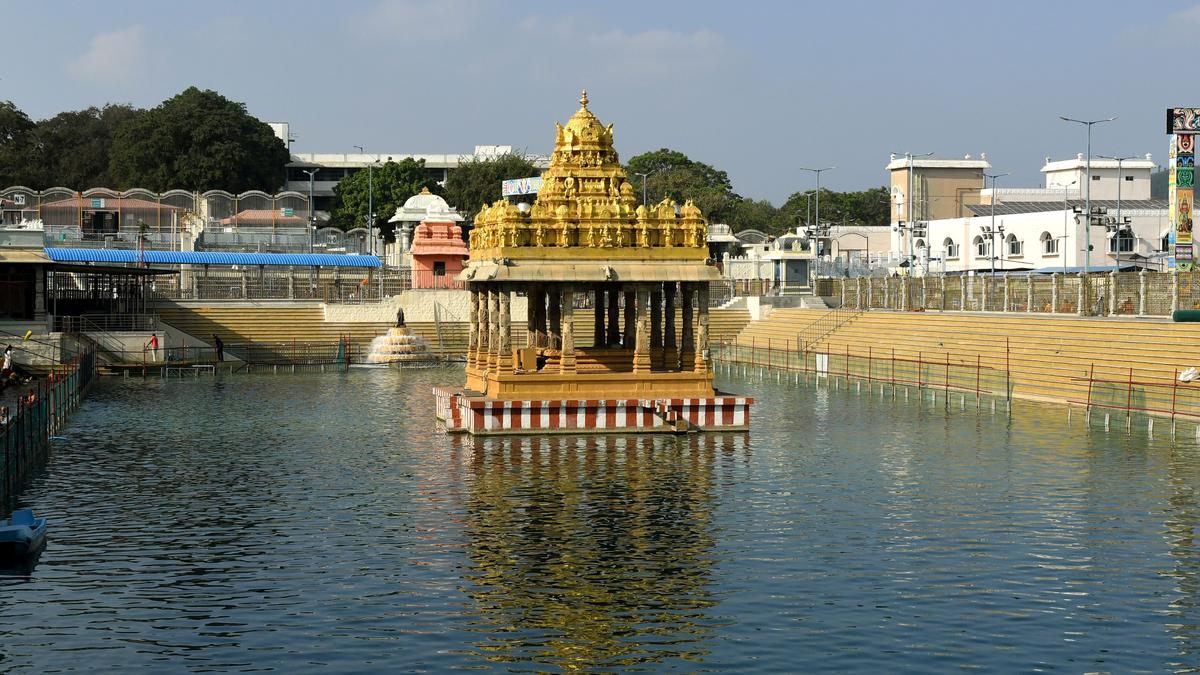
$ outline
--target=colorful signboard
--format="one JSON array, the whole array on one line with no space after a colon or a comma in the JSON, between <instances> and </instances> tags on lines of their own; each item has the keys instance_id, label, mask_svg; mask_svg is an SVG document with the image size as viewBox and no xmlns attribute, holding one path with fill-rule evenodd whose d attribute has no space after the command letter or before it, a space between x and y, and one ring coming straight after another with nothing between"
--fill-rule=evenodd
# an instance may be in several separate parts
<instances>
[{"instance_id":1,"label":"colorful signboard","mask_svg":"<svg viewBox=\"0 0 1200 675\"><path fill-rule=\"evenodd\" d=\"M539 192L542 186L543 180L541 177L528 177L530 178L510 179L502 181L502 194L504 197L528 194L535 194Z\"/></svg>"},{"instance_id":2,"label":"colorful signboard","mask_svg":"<svg viewBox=\"0 0 1200 675\"><path fill-rule=\"evenodd\" d=\"M105 198L91 198L90 201L91 208L96 209L100 209L105 207Z\"/></svg>"},{"instance_id":3,"label":"colorful signboard","mask_svg":"<svg viewBox=\"0 0 1200 675\"><path fill-rule=\"evenodd\" d=\"M1171 226L1170 234L1172 256L1168 261L1168 266L1181 271L1190 271L1194 269L1194 244L1193 239L1195 183L1195 134L1200 133L1200 108L1173 108L1167 110L1167 130L1171 137L1168 166L1168 215Z\"/></svg>"}]
</instances>

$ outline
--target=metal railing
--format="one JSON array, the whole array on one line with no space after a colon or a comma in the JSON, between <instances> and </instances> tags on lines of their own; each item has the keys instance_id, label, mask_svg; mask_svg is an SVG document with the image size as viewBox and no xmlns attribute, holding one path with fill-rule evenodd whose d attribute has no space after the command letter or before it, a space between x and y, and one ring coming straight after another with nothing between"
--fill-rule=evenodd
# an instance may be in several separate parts
<instances>
[{"instance_id":1,"label":"metal railing","mask_svg":"<svg viewBox=\"0 0 1200 675\"><path fill-rule=\"evenodd\" d=\"M159 330L157 316L150 314L90 314L77 316L54 316L54 331L79 333L94 332L102 333L121 332L151 332Z\"/></svg>"},{"instance_id":2,"label":"metal railing","mask_svg":"<svg viewBox=\"0 0 1200 675\"><path fill-rule=\"evenodd\" d=\"M27 483L44 465L49 452L50 439L65 423L69 414L76 409L94 378L96 365L95 350L88 349L65 364L54 367L48 377L39 381L22 394L15 405L0 407L0 445L3 462L0 466L0 513L6 513L13 505L17 496Z\"/></svg>"},{"instance_id":3,"label":"metal railing","mask_svg":"<svg viewBox=\"0 0 1200 675\"><path fill-rule=\"evenodd\" d=\"M796 346L802 351L808 351L811 347L846 323L861 315L864 310L853 308L837 307L823 314L814 321L804 327L796 334Z\"/></svg>"}]
</instances>

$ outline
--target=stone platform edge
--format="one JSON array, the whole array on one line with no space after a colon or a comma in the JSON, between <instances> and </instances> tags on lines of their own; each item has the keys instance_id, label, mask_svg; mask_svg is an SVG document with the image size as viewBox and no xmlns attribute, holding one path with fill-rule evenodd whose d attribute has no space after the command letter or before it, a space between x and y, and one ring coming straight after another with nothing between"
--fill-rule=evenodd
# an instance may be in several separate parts
<instances>
[{"instance_id":1,"label":"stone platform edge","mask_svg":"<svg viewBox=\"0 0 1200 675\"><path fill-rule=\"evenodd\" d=\"M460 389L435 387L436 417L444 423L448 432L481 435L526 434L623 433L682 433L690 431L747 431L749 427L752 398L728 396L661 399L597 399L499 400L468 394Z\"/></svg>"}]
</instances>

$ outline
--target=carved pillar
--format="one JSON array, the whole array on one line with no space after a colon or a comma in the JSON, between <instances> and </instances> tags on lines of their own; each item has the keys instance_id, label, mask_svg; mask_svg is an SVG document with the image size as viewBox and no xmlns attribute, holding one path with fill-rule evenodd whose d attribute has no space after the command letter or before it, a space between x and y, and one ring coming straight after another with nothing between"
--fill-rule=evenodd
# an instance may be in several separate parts
<instances>
[{"instance_id":1,"label":"carved pillar","mask_svg":"<svg viewBox=\"0 0 1200 675\"><path fill-rule=\"evenodd\" d=\"M467 367L471 368L475 366L478 347L478 326L479 322L478 291L472 289L469 293L469 328L467 358Z\"/></svg>"},{"instance_id":2,"label":"carved pillar","mask_svg":"<svg viewBox=\"0 0 1200 675\"><path fill-rule=\"evenodd\" d=\"M527 293L526 328L526 338L525 347L533 347L536 345L535 340L536 324L535 311L535 306L536 302L534 289L530 288Z\"/></svg>"},{"instance_id":3,"label":"carved pillar","mask_svg":"<svg viewBox=\"0 0 1200 675\"><path fill-rule=\"evenodd\" d=\"M668 370L677 370L679 365L679 356L676 341L675 318L676 294L676 283L669 282L664 285L664 306L663 310L665 319L663 341L663 365Z\"/></svg>"},{"instance_id":4,"label":"carved pillar","mask_svg":"<svg viewBox=\"0 0 1200 675\"><path fill-rule=\"evenodd\" d=\"M1147 277L1148 273L1146 269L1141 269L1138 273L1138 308L1137 312L1139 316L1145 316L1146 312L1147 286Z\"/></svg>"},{"instance_id":5,"label":"carved pillar","mask_svg":"<svg viewBox=\"0 0 1200 675\"><path fill-rule=\"evenodd\" d=\"M663 337L662 330L662 300L663 296L660 283L656 283L651 287L649 298L650 344L651 366L653 370L662 370L664 366Z\"/></svg>"},{"instance_id":6,"label":"carved pillar","mask_svg":"<svg viewBox=\"0 0 1200 675\"><path fill-rule=\"evenodd\" d=\"M537 285L533 294L533 298L535 314L535 347L543 348L548 346L547 313L546 303L547 297L546 288L541 285Z\"/></svg>"},{"instance_id":7,"label":"carved pillar","mask_svg":"<svg viewBox=\"0 0 1200 675\"><path fill-rule=\"evenodd\" d=\"M606 306L605 301L605 292L601 287L597 286L594 291L595 298L593 311L594 315L593 338L593 346L597 348L604 348L607 344L607 339L605 327Z\"/></svg>"},{"instance_id":8,"label":"carved pillar","mask_svg":"<svg viewBox=\"0 0 1200 675\"><path fill-rule=\"evenodd\" d=\"M505 287L499 294L499 338L497 367L500 374L512 374L514 369L511 339L510 304L511 292Z\"/></svg>"},{"instance_id":9,"label":"carved pillar","mask_svg":"<svg viewBox=\"0 0 1200 675\"><path fill-rule=\"evenodd\" d=\"M561 349L561 297L559 287L553 286L548 289L547 298L547 315L548 319L547 332L547 347L554 350Z\"/></svg>"},{"instance_id":10,"label":"carved pillar","mask_svg":"<svg viewBox=\"0 0 1200 675\"><path fill-rule=\"evenodd\" d=\"M618 347L621 339L620 326L620 304L619 299L621 295L620 291L616 287L608 291L608 307L606 342L608 347L613 348Z\"/></svg>"},{"instance_id":11,"label":"carved pillar","mask_svg":"<svg viewBox=\"0 0 1200 675\"><path fill-rule=\"evenodd\" d=\"M694 372L701 373L707 372L710 352L709 337L709 287L707 283L700 283L697 289L697 304L699 317L696 333L696 340L694 362Z\"/></svg>"},{"instance_id":12,"label":"carved pillar","mask_svg":"<svg viewBox=\"0 0 1200 675\"><path fill-rule=\"evenodd\" d=\"M681 371L689 369L692 365L695 357L695 344L693 330L693 285L689 283L681 283L682 324L681 329L682 341L680 355L680 367Z\"/></svg>"},{"instance_id":13,"label":"carved pillar","mask_svg":"<svg viewBox=\"0 0 1200 675\"><path fill-rule=\"evenodd\" d=\"M640 291L634 291L626 290L623 293L624 301L622 344L624 348L629 349L634 344L637 328L635 324L637 314L641 313L645 313L645 305L638 304Z\"/></svg>"},{"instance_id":14,"label":"carved pillar","mask_svg":"<svg viewBox=\"0 0 1200 675\"><path fill-rule=\"evenodd\" d=\"M486 370L488 357L490 329L490 321L488 311L488 293L484 290L476 290L478 319L476 345L475 366L478 370Z\"/></svg>"},{"instance_id":15,"label":"carved pillar","mask_svg":"<svg viewBox=\"0 0 1200 675\"><path fill-rule=\"evenodd\" d=\"M573 320L574 306L573 291L572 287L568 286L561 292L561 341L560 374L574 374L576 370L576 363L574 339L574 327Z\"/></svg>"},{"instance_id":16,"label":"carved pillar","mask_svg":"<svg viewBox=\"0 0 1200 675\"><path fill-rule=\"evenodd\" d=\"M1057 272L1051 274L1051 313L1058 313L1059 309L1060 283L1060 278Z\"/></svg>"},{"instance_id":17,"label":"carved pillar","mask_svg":"<svg viewBox=\"0 0 1200 675\"><path fill-rule=\"evenodd\" d=\"M649 310L650 298L650 292L648 286L639 286L636 292L636 312L631 312L628 308L628 304L632 304L630 296L634 294L628 291L626 297L627 306L626 315L627 324L632 319L636 320L636 335L633 341L634 348L633 359L633 373L638 374L644 374L650 372L651 368L650 343L650 314Z\"/></svg>"},{"instance_id":18,"label":"carved pillar","mask_svg":"<svg viewBox=\"0 0 1200 675\"><path fill-rule=\"evenodd\" d=\"M499 292L494 289L489 289L487 293L488 297L488 348L486 360L488 371L497 372L500 327L499 316Z\"/></svg>"}]
</instances>

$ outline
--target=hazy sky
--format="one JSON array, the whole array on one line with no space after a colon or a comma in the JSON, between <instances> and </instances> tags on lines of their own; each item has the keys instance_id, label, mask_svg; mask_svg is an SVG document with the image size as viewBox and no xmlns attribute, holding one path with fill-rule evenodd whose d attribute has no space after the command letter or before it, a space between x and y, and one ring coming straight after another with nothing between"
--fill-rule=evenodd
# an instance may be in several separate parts
<instances>
[{"instance_id":1,"label":"hazy sky","mask_svg":"<svg viewBox=\"0 0 1200 675\"><path fill-rule=\"evenodd\" d=\"M597 117L616 124L616 145L623 158L666 145L728 172L738 193L779 203L794 191L812 187L812 175L795 167L837 165L821 181L835 190L883 185L889 152L934 152L943 157L986 152L996 171L1013 173L999 185L1040 185L1043 157L1066 158L1084 150L1084 128L1059 121L1057 115L1094 119L1118 115L1119 121L1095 127L1094 154L1152 154L1165 163L1165 107L1200 106L1200 90L1191 79L1200 39L1200 5L1182 1L900 2L617 1L586 3L462 0L121 2L2 1L5 57L0 62L0 99L10 99L35 119L112 100L150 107L190 85L219 90L265 121L290 121L298 152L352 152L355 144L380 153L469 153L476 144L501 144L542 154L552 147L554 121L564 121L575 111L580 88L587 88Z\"/></svg>"}]
</instances>

